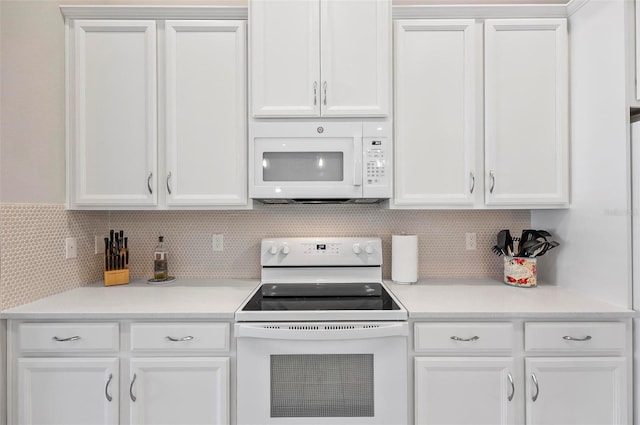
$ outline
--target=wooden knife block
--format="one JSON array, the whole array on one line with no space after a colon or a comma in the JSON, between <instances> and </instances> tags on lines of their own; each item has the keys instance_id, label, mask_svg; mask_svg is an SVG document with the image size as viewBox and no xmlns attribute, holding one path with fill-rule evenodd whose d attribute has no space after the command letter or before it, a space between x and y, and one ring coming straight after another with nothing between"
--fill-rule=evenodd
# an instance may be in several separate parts
<instances>
[{"instance_id":1,"label":"wooden knife block","mask_svg":"<svg viewBox=\"0 0 640 425\"><path fill-rule=\"evenodd\" d=\"M129 272L129 268L123 269L107 271L104 271L104 285L107 286L119 285L124 284L128 284L130 279Z\"/></svg>"}]
</instances>

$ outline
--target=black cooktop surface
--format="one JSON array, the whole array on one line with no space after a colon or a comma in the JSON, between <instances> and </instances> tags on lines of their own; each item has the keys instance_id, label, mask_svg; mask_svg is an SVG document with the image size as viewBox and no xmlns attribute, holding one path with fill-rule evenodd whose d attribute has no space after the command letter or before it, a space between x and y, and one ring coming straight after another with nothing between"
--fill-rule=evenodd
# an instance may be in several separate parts
<instances>
[{"instance_id":1,"label":"black cooktop surface","mask_svg":"<svg viewBox=\"0 0 640 425\"><path fill-rule=\"evenodd\" d=\"M349 284L334 283L330 284L263 284L260 288L247 303L242 311L307 311L330 310L401 310L398 306L380 283L365 283Z\"/></svg>"}]
</instances>

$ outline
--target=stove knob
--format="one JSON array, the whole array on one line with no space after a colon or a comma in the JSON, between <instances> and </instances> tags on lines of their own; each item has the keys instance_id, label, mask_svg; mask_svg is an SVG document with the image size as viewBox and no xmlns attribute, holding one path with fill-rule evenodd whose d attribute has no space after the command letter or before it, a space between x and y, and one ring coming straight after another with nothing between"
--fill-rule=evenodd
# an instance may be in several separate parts
<instances>
[{"instance_id":1,"label":"stove knob","mask_svg":"<svg viewBox=\"0 0 640 425\"><path fill-rule=\"evenodd\" d=\"M282 249L281 250L282 254L286 255L289 254L290 250L288 246L289 245L283 245Z\"/></svg>"},{"instance_id":2,"label":"stove knob","mask_svg":"<svg viewBox=\"0 0 640 425\"><path fill-rule=\"evenodd\" d=\"M360 254L361 250L360 244L359 243L355 243L353 246L353 252L356 254Z\"/></svg>"},{"instance_id":3,"label":"stove knob","mask_svg":"<svg viewBox=\"0 0 640 425\"><path fill-rule=\"evenodd\" d=\"M277 254L279 250L276 244L272 244L269 250L269 252L270 254L275 255Z\"/></svg>"},{"instance_id":4,"label":"stove knob","mask_svg":"<svg viewBox=\"0 0 640 425\"><path fill-rule=\"evenodd\" d=\"M372 254L374 252L374 248L370 245L367 245L365 248L365 252L368 254Z\"/></svg>"}]
</instances>

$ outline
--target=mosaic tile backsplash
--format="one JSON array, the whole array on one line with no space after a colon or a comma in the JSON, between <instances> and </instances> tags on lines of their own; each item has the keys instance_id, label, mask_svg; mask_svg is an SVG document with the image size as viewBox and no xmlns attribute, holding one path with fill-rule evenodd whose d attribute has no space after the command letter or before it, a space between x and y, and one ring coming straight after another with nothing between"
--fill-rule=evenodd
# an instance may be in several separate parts
<instances>
[{"instance_id":1,"label":"mosaic tile backsplash","mask_svg":"<svg viewBox=\"0 0 640 425\"><path fill-rule=\"evenodd\" d=\"M419 235L419 278L502 278L502 262L490 250L499 229L508 228L517 233L530 226L530 212L509 210L450 211L386 210L377 205L312 205L266 206L250 211L123 211L101 212L66 211L63 205L1 204L0 212L0 308L5 309L102 279L102 255L94 255L94 235L104 238L110 229L123 230L129 239L130 269L132 277L152 277L152 253L159 235L163 235L168 249L169 274L178 277L239 278L259 278L259 247L261 238L312 236L377 236L382 238L384 258L383 274L386 279L391 275L391 235L405 233ZM64 253L65 237L76 237L78 241L78 258L66 260ZM477 251L465 250L465 235L468 231L477 233ZM215 233L224 235L224 252L212 252L212 237Z\"/></svg>"}]
</instances>

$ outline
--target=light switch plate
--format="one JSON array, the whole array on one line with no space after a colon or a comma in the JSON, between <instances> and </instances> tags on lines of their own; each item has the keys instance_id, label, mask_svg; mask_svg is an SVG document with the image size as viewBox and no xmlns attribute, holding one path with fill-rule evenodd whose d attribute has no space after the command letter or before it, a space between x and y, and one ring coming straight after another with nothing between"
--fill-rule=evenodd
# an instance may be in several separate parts
<instances>
[{"instance_id":1,"label":"light switch plate","mask_svg":"<svg viewBox=\"0 0 640 425\"><path fill-rule=\"evenodd\" d=\"M66 238L65 243L65 251L66 259L70 259L78 257L77 256L77 239L75 238Z\"/></svg>"}]
</instances>

